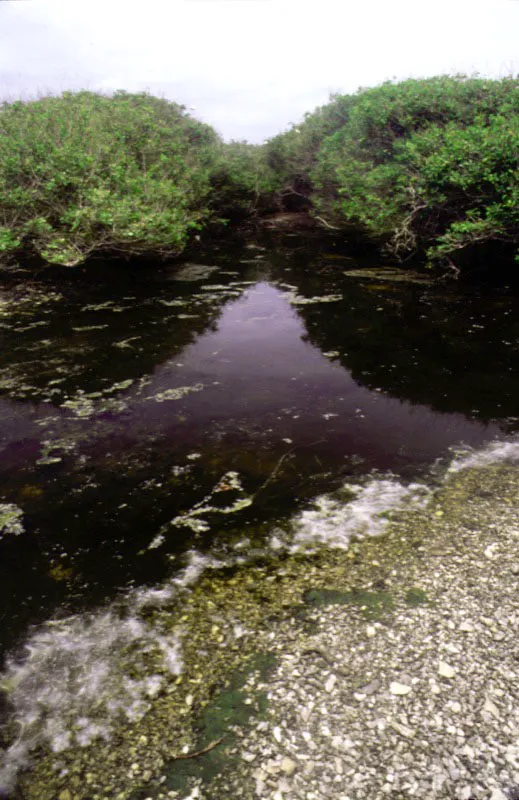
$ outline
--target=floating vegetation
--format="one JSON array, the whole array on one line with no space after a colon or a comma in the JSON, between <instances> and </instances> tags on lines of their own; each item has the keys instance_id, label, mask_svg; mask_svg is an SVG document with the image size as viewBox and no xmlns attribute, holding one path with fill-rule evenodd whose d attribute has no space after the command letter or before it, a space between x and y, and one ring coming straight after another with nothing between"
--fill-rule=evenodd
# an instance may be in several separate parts
<instances>
[{"instance_id":1,"label":"floating vegetation","mask_svg":"<svg viewBox=\"0 0 519 800\"><path fill-rule=\"evenodd\" d=\"M88 332L98 330L102 330L107 328L110 326L107 324L97 324L99 325L76 326L72 326L71 330L75 332Z\"/></svg>"},{"instance_id":2,"label":"floating vegetation","mask_svg":"<svg viewBox=\"0 0 519 800\"><path fill-rule=\"evenodd\" d=\"M62 407L70 409L75 416L81 418L90 417L94 415L95 411L95 406L93 400L87 397L82 390L78 390L76 397L67 399L62 403Z\"/></svg>"},{"instance_id":3,"label":"floating vegetation","mask_svg":"<svg viewBox=\"0 0 519 800\"><path fill-rule=\"evenodd\" d=\"M42 449L40 458L35 462L40 465L49 465L61 462L63 459L63 455L75 451L75 443L64 439L49 440L51 439L42 441Z\"/></svg>"},{"instance_id":4,"label":"floating vegetation","mask_svg":"<svg viewBox=\"0 0 519 800\"><path fill-rule=\"evenodd\" d=\"M19 507L14 504L6 503L0 503L0 539L4 535L8 534L13 535L18 535L24 532L24 528L22 522L23 512Z\"/></svg>"},{"instance_id":5,"label":"floating vegetation","mask_svg":"<svg viewBox=\"0 0 519 800\"><path fill-rule=\"evenodd\" d=\"M134 383L133 379L126 379L126 380L115 383L108 389L103 392L105 394L113 393L114 392L123 391L130 387Z\"/></svg>"},{"instance_id":6,"label":"floating vegetation","mask_svg":"<svg viewBox=\"0 0 519 800\"><path fill-rule=\"evenodd\" d=\"M211 528L207 520L199 518L209 514L232 514L242 510L252 505L254 498L247 496L239 496L229 505L214 505L215 496L227 492L233 492L243 495L244 491L238 472L228 470L220 479L206 496L188 511L173 518L167 527L171 525L187 527L196 532L202 532Z\"/></svg>"},{"instance_id":7,"label":"floating vegetation","mask_svg":"<svg viewBox=\"0 0 519 800\"><path fill-rule=\"evenodd\" d=\"M175 273L172 277L173 280L180 281L191 282L204 280L214 272L218 270L218 266L188 263L182 266L179 271Z\"/></svg>"},{"instance_id":8,"label":"floating vegetation","mask_svg":"<svg viewBox=\"0 0 519 800\"><path fill-rule=\"evenodd\" d=\"M166 307L185 307L188 303L187 299L178 298L166 300L159 297L158 302Z\"/></svg>"},{"instance_id":9,"label":"floating vegetation","mask_svg":"<svg viewBox=\"0 0 519 800\"><path fill-rule=\"evenodd\" d=\"M290 303L297 306L310 304L329 303L337 302L343 300L343 295L341 294L318 295L311 297L305 297L294 292L287 292L286 295Z\"/></svg>"},{"instance_id":10,"label":"floating vegetation","mask_svg":"<svg viewBox=\"0 0 519 800\"><path fill-rule=\"evenodd\" d=\"M202 287L201 286L201 291L205 292L208 291L228 291L228 286L221 284L215 284L211 285L206 285Z\"/></svg>"},{"instance_id":11,"label":"floating vegetation","mask_svg":"<svg viewBox=\"0 0 519 800\"><path fill-rule=\"evenodd\" d=\"M183 386L169 389L146 398L148 400L153 400L158 403L181 399L189 394L201 391L206 387L201 382L190 386Z\"/></svg>"},{"instance_id":12,"label":"floating vegetation","mask_svg":"<svg viewBox=\"0 0 519 800\"><path fill-rule=\"evenodd\" d=\"M403 269L387 268L362 268L360 269L353 269L344 271L343 275L349 278L359 278L367 280L385 281L405 283L411 283L419 285L433 285L434 279L420 272Z\"/></svg>"},{"instance_id":13,"label":"floating vegetation","mask_svg":"<svg viewBox=\"0 0 519 800\"><path fill-rule=\"evenodd\" d=\"M126 339L121 340L112 343L112 346L117 347L121 349L133 348L134 346L132 343L141 339L142 337L138 336L134 336Z\"/></svg>"},{"instance_id":14,"label":"floating vegetation","mask_svg":"<svg viewBox=\"0 0 519 800\"><path fill-rule=\"evenodd\" d=\"M94 311L94 312L107 310L118 313L125 311L126 307L118 305L113 301L109 300L101 303L93 304L88 304L79 309L83 312L87 312Z\"/></svg>"}]
</instances>

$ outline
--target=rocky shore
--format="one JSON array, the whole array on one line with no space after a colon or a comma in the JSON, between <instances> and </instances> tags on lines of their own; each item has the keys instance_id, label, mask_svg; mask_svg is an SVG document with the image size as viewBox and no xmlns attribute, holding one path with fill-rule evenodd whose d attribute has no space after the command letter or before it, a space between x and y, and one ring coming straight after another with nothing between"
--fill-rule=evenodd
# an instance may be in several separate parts
<instances>
[{"instance_id":1,"label":"rocky shore","mask_svg":"<svg viewBox=\"0 0 519 800\"><path fill-rule=\"evenodd\" d=\"M281 556L275 568L255 566L203 576L183 607L185 671L140 723L125 728L113 740L43 758L22 781L19 798L70 800L257 800L362 800L424 798L467 800L517 800L519 793L519 468L513 463L486 463L450 470L423 505L394 511L384 536L354 542L347 550Z\"/></svg>"},{"instance_id":2,"label":"rocky shore","mask_svg":"<svg viewBox=\"0 0 519 800\"><path fill-rule=\"evenodd\" d=\"M376 800L380 798L458 798L462 800L513 800L519 797L519 536L518 475L514 469L489 468L460 474L438 495L425 512L400 520L397 542L366 542L357 547L350 574L340 589L307 593L308 611L305 621L290 619L267 635L269 650L277 654L277 665L266 682L250 677L248 691L265 691L269 708L266 717L237 732L241 767L207 792L201 784L186 796L194 798L260 798L310 800ZM356 597L350 593L360 578L364 588Z\"/></svg>"}]
</instances>

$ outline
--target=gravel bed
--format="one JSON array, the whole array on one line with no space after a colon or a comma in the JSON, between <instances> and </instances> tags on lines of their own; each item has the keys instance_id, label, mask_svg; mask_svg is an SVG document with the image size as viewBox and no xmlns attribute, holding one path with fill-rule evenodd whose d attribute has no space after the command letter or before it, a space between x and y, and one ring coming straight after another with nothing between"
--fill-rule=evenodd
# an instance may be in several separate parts
<instances>
[{"instance_id":1,"label":"gravel bed","mask_svg":"<svg viewBox=\"0 0 519 800\"><path fill-rule=\"evenodd\" d=\"M519 800L519 469L512 465L488 465L451 474L442 481L424 508L408 508L394 514L386 536L356 542L346 551L323 551L317 556L280 558L275 571L254 569L201 581L183 620L186 630L199 631L206 646L208 663L200 662L200 675L187 663L184 682L189 692L178 707L165 705L161 720L148 717L122 741L105 745L106 757L95 746L84 751L59 774L45 760L26 781L23 800L226 800L405 800L412 798L471 800ZM199 755L211 740L200 738L201 720L216 715L214 698L226 685L225 674L215 668L221 658L229 673L245 663L244 684L236 695L228 694L228 708L241 706L241 717L227 716L210 753ZM232 647L226 643L226 618L248 630ZM172 781L172 765L192 764L181 785ZM253 655L270 657L270 670L249 668ZM193 653L201 653L200 645L193 639Z\"/></svg>"},{"instance_id":2,"label":"gravel bed","mask_svg":"<svg viewBox=\"0 0 519 800\"><path fill-rule=\"evenodd\" d=\"M278 666L267 683L249 687L266 691L269 703L268 718L237 732L242 766L207 797L260 798L310 800L375 800L379 798L441 798L515 800L519 797L519 521L514 473L502 473L501 504L486 497L477 472L461 481L466 498L463 507L438 506L428 510L434 521L432 537L429 518L428 539L419 544L419 556L411 562L405 558L386 573L384 589L411 584L416 590L405 593L390 611L334 604L310 610L316 633L302 638L293 619L270 634L272 651L279 653ZM499 483L497 471L493 477L495 490ZM380 560L371 565L380 569Z\"/></svg>"}]
</instances>

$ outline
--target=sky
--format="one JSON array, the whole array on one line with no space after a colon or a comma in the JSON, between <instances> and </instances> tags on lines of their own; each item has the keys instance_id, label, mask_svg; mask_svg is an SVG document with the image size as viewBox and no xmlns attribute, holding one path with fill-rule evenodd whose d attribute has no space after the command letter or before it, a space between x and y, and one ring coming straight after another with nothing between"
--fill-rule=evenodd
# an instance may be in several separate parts
<instances>
[{"instance_id":1,"label":"sky","mask_svg":"<svg viewBox=\"0 0 519 800\"><path fill-rule=\"evenodd\" d=\"M289 0L49 0L0 0L0 98L5 100L24 99L78 89L107 92L119 89L148 92L186 105L195 116L213 125L224 138L259 142L300 121L305 113L327 102L330 93L347 93L388 80L452 73L479 74L494 77L519 73L519 0Z\"/></svg>"}]
</instances>

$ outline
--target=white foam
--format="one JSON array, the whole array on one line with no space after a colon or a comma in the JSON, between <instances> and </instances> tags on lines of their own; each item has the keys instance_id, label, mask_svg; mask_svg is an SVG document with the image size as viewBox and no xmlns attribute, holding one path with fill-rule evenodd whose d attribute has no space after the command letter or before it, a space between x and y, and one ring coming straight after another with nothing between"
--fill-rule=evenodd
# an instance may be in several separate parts
<instances>
[{"instance_id":1,"label":"white foam","mask_svg":"<svg viewBox=\"0 0 519 800\"><path fill-rule=\"evenodd\" d=\"M303 511L295 521L293 539L288 549L292 552L317 548L323 546L341 549L348 549L352 539L382 535L389 523L389 515L396 510L411 505L423 505L431 491L423 484L414 483L406 485L393 478L372 479L363 486L347 484L344 488L354 495L349 501L339 496L323 496L317 499L312 509ZM272 542L275 549L280 549L279 531Z\"/></svg>"},{"instance_id":2,"label":"white foam","mask_svg":"<svg viewBox=\"0 0 519 800\"><path fill-rule=\"evenodd\" d=\"M519 463L519 439L515 438L510 441L496 441L479 450L467 449L459 453L458 457L454 459L449 467L449 472L457 472L464 469L475 468L480 468L498 463Z\"/></svg>"},{"instance_id":3,"label":"white foam","mask_svg":"<svg viewBox=\"0 0 519 800\"><path fill-rule=\"evenodd\" d=\"M266 549L236 545L234 556L223 559L191 552L184 569L161 587L133 591L120 602L95 614L75 615L66 619L51 621L34 632L27 641L23 656L9 659L2 681L19 727L19 737L6 752L0 766L0 793L12 791L19 770L27 765L32 750L42 745L58 753L70 747L84 747L99 739L109 739L119 718L138 721L147 711L168 680L182 671L181 632L169 632L160 628L160 624L146 621L140 615L143 609L167 607L193 585L207 569L251 563L254 556L276 552L316 551L322 547L347 549L353 539L384 534L392 514L400 509L424 506L432 492L424 483L406 484L393 476L371 477L361 484L347 484L339 493L318 497L312 507L297 515L286 530L274 530ZM502 462L519 463L519 439L511 441L495 442L478 451L468 450L456 456L445 473ZM211 492L240 489L235 473L227 473ZM227 620L237 639L247 632L233 620ZM124 607L124 615L117 609Z\"/></svg>"},{"instance_id":4,"label":"white foam","mask_svg":"<svg viewBox=\"0 0 519 800\"><path fill-rule=\"evenodd\" d=\"M121 620L114 608L92 615L78 615L49 623L38 630L27 640L23 659L12 658L8 661L3 683L20 729L19 739L6 751L0 767L0 791L7 792L12 790L17 771L26 764L30 751L42 743L57 753L75 745L86 746L99 737L109 739L116 721L122 717L136 722L150 709L150 701L160 690L168 674L178 675L182 670L180 634L159 632L133 615ZM149 663L156 665L157 671L149 675ZM133 677L127 676L129 666Z\"/></svg>"}]
</instances>

